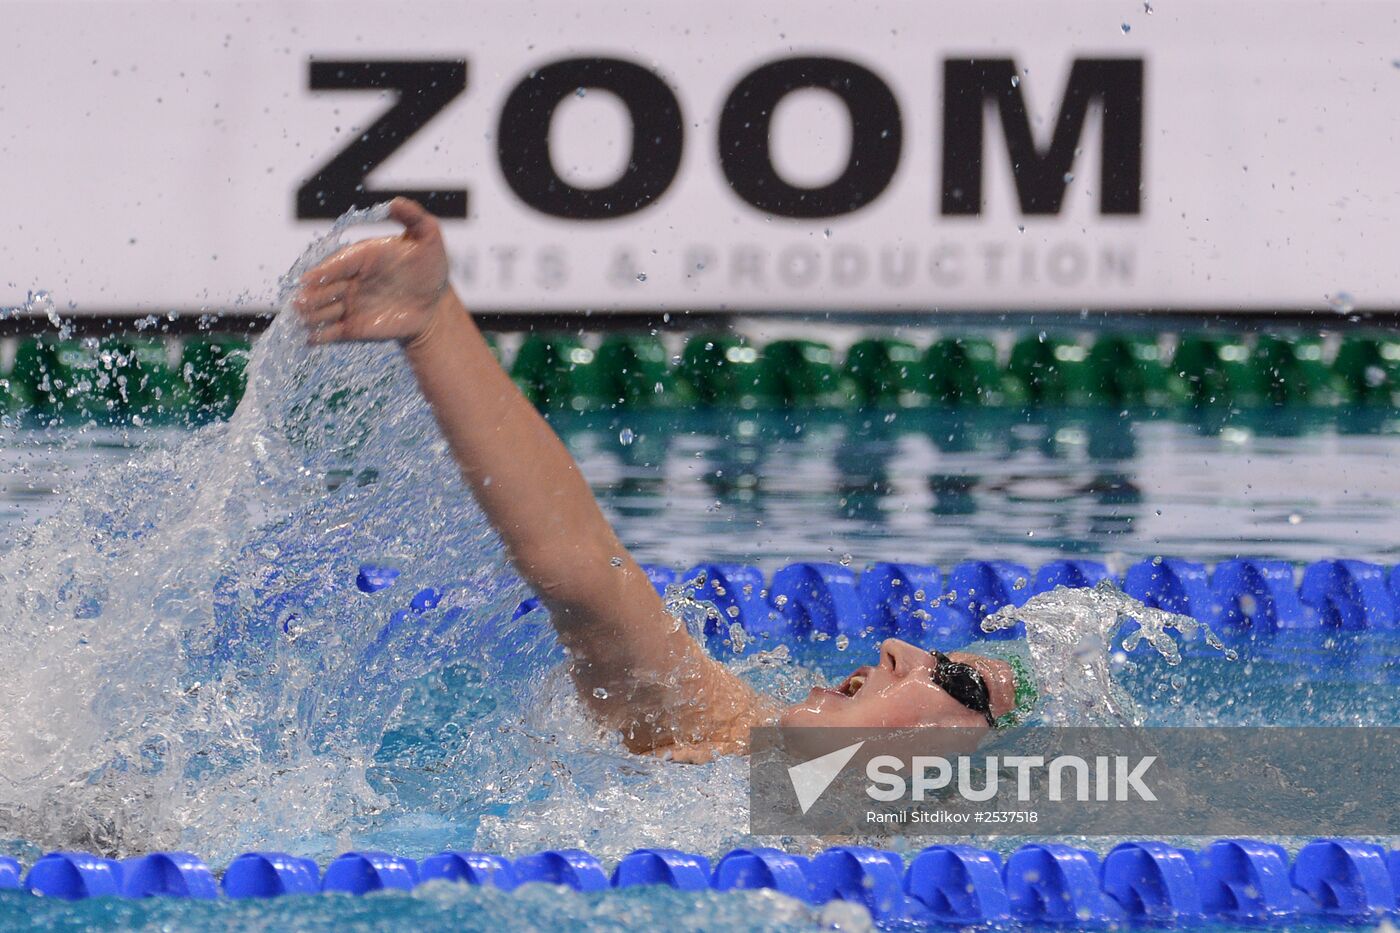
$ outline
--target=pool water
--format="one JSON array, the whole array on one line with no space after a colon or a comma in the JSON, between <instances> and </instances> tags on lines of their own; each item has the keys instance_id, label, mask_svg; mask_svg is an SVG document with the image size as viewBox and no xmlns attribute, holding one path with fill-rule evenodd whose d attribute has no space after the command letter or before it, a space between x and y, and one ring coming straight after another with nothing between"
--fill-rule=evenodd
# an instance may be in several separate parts
<instances>
[{"instance_id":1,"label":"pool water","mask_svg":"<svg viewBox=\"0 0 1400 933\"><path fill-rule=\"evenodd\" d=\"M1142 557L1171 555L1209 563L1247 554L1300 562L1342 556L1393 564L1400 555L1400 410L1271 407L1217 411L930 409L859 412L733 412L694 410L599 413L555 412L551 417L622 537L640 561L686 567L702 560L743 560L767 569L798 560L843 560L857 566L881 560L910 560L945 565L971 558L999 558L1036 566L1063 555L1086 555L1124 565ZM0 435L0 527L39 520L59 507L61 485L90 467L122 463L136 450L177 447L188 431L176 427L42 426L20 424Z\"/></svg>"},{"instance_id":2,"label":"pool water","mask_svg":"<svg viewBox=\"0 0 1400 933\"><path fill-rule=\"evenodd\" d=\"M686 767L630 756L588 722L560 666L563 657L538 612L512 619L524 591L457 476L407 370L392 347L347 346L311 353L285 317L258 344L244 401L231 420L197 430L0 422L0 528L0 832L4 848L29 861L46 848L82 848L120 855L187 848L219 866L244 849L275 849L324 859L349 848L380 848L418 857L449 847L515 854L580 846L609 861L641 846L678 846L712 856L746 843L817 847L819 840L755 840L747 834L747 764L734 758ZM1036 566L1067 553L1102 558L1116 569L1157 554L1211 561L1247 554L1303 562L1342 555L1395 564L1400 492L1395 411L1288 408L1177 413L1054 410L882 411L865 414L664 412L554 416L623 540L642 561L682 567L713 560L753 562L769 572L790 561L951 563L993 557ZM457 929L484 926L768 928L860 927L844 904L811 911L766 893L692 895L653 889L596 897L535 889L513 893L428 887L410 895L263 904L51 903L0 895L0 918L56 927L371 927L394 923ZM1375 633L1290 635L1239 646L1238 661L1194 650L1175 668L1146 651L1115 661L1115 675L1139 701L1146 723L1358 725L1400 723L1396 639ZM873 658L873 642L833 640L743 655L733 665L755 685L788 698ZM368 595L353 585L364 562L401 569L394 587ZM894 849L915 850L932 839L896 840Z\"/></svg>"},{"instance_id":3,"label":"pool water","mask_svg":"<svg viewBox=\"0 0 1400 933\"><path fill-rule=\"evenodd\" d=\"M1002 557L1036 566L1063 554L1089 554L1123 567L1140 557L1168 554L1209 562L1249 553L1305 561L1344 554L1393 564L1399 534L1400 475L1391 456L1400 420L1375 412L1359 423L1327 410L1270 409L1199 418L1110 411L921 411L848 415L674 411L609 415L562 413L552 416L622 538L642 561L685 567L702 560L746 561L770 571L794 560L955 562L974 557ZM578 844L616 856L637 845L676 843L676 807L663 805L657 821L636 812L653 795L694 795L708 783L743 794L734 769L679 769L679 781L651 764L620 784L609 773L628 768L628 758L599 742L569 761L571 790L559 791L558 758L536 757L509 791L488 781L445 784L431 775L456 771L483 747L470 741L476 724L500 724L483 665L461 662L411 685L366 770L369 784L389 802L382 812L352 820L349 834L312 840L310 852L323 856L350 844L425 854L447 845L515 850ZM803 929L835 919L770 894L692 895L661 889L596 896L567 893L442 889L356 900L333 896L311 904L41 903L15 895L0 897L0 916L45 928L168 927L373 928L393 921L456 929L519 924L633 928L687 915L698 928ZM1199 654L1172 672L1146 658L1117 672L1153 723L1335 724L1400 722L1400 642L1381 634L1303 633L1270 638L1233 663ZM5 435L1 514L10 536L60 513L64 494L87 470L110 471L148 451L179 451L189 432L176 428L15 425ZM680 838L712 853L744 842L742 812L721 793L701 795L701 819L702 845L689 826ZM841 650L831 642L800 651L802 664L836 677L867 659L874 646L858 642ZM343 482L344 469L328 469L320 480L328 487ZM556 675L552 703L566 705L567 688ZM509 723L511 732L529 733L529 716ZM296 847L273 832L259 841ZM256 840L230 839L230 850Z\"/></svg>"},{"instance_id":4,"label":"pool water","mask_svg":"<svg viewBox=\"0 0 1400 933\"><path fill-rule=\"evenodd\" d=\"M344 895L211 902L165 899L130 901L102 898L77 903L46 900L0 891L0 927L45 931L100 931L118 929L159 931L248 930L354 933L391 929L479 931L563 929L601 931L667 930L778 933L823 930L861 931L874 929L861 908L838 901L816 909L769 891L683 892L658 886L591 894L536 884L510 892L433 882L410 893L382 892L360 897ZM1290 933L1320 933L1338 928L1332 924L1299 923L1266 927L1222 925L1192 927L1212 933L1254 933L1260 929Z\"/></svg>"}]
</instances>

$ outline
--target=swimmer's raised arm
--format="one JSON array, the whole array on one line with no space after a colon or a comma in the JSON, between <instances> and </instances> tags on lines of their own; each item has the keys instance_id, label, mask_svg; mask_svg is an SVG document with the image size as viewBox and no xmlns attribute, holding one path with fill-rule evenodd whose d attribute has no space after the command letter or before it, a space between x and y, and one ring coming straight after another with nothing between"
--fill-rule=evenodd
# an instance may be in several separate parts
<instances>
[{"instance_id":1,"label":"swimmer's raised arm","mask_svg":"<svg viewBox=\"0 0 1400 933\"><path fill-rule=\"evenodd\" d=\"M745 684L708 656L668 612L644 573L614 533L564 444L502 369L449 282L446 256L437 221L415 202L400 198L391 203L390 215L406 228L401 236L362 241L345 248L305 274L295 308L312 329L311 343L398 339L467 483L505 544L513 564L550 610L552 621L572 659L571 672L582 698L603 721L620 730L628 747L637 752L673 751L680 757L705 758L711 754L742 750L749 726L769 717L773 710Z\"/></svg>"}]
</instances>

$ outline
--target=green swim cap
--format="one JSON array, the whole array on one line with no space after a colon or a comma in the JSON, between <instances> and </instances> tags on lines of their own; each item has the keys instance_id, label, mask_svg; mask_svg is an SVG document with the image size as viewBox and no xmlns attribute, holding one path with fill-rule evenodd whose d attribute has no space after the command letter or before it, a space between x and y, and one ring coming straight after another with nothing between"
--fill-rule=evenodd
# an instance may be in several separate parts
<instances>
[{"instance_id":1,"label":"green swim cap","mask_svg":"<svg viewBox=\"0 0 1400 933\"><path fill-rule=\"evenodd\" d=\"M997 718L994 724L994 728L1007 728L1025 722L1033 713L1040 696L1029 667L1022 658L1008 651L1002 659L1012 668L1015 684L1015 696L1012 710Z\"/></svg>"}]
</instances>

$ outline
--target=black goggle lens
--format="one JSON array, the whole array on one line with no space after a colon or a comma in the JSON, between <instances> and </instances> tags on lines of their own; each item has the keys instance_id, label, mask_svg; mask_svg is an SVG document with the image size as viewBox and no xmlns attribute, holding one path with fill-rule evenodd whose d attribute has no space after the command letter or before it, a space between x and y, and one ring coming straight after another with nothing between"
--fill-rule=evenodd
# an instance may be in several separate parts
<instances>
[{"instance_id":1,"label":"black goggle lens","mask_svg":"<svg viewBox=\"0 0 1400 933\"><path fill-rule=\"evenodd\" d=\"M974 667L951 659L940 651L930 651L935 663L932 679L935 684L946 692L956 701L970 710L983 715L990 727L994 727L995 721L990 710L990 694L984 678Z\"/></svg>"}]
</instances>

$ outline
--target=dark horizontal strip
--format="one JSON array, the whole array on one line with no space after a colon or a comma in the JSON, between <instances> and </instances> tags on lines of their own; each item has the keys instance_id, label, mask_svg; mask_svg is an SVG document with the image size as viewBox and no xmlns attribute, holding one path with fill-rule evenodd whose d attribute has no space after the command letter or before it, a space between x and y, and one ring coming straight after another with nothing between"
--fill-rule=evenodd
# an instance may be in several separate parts
<instances>
[{"instance_id":1,"label":"dark horizontal strip","mask_svg":"<svg viewBox=\"0 0 1400 933\"><path fill-rule=\"evenodd\" d=\"M1216 329L1227 332L1257 332L1261 327L1342 330L1358 327L1400 327L1400 309L1370 308L1340 313L1322 309L1214 308L1186 309L1123 308L1109 309L1058 308L1031 310L1010 308L990 311L949 308L913 310L907 307L821 311L755 309L699 310L659 310L650 306L599 310L534 310L518 308L475 310L472 315L484 330L499 332L561 329L571 331L688 330L728 326L741 319L866 326L1046 327L1066 329L1109 326L1133 330ZM155 313L117 309L108 309L62 318L76 337L134 333L181 335L216 332L261 333L277 313L271 309L244 312L189 309ZM52 333L57 329L45 316L13 314L0 318L0 337Z\"/></svg>"}]
</instances>

